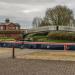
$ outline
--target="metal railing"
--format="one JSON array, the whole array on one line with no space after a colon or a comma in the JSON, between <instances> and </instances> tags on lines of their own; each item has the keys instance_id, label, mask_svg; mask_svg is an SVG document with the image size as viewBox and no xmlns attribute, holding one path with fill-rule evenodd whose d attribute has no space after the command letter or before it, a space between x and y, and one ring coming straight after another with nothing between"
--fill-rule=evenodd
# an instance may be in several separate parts
<instances>
[{"instance_id":1,"label":"metal railing","mask_svg":"<svg viewBox=\"0 0 75 75\"><path fill-rule=\"evenodd\" d=\"M30 29L25 31L25 33L31 33L36 32L49 31L57 31L57 26L42 26L44 27L39 27ZM58 26L58 30L61 31L75 31L75 27L73 26Z\"/></svg>"}]
</instances>

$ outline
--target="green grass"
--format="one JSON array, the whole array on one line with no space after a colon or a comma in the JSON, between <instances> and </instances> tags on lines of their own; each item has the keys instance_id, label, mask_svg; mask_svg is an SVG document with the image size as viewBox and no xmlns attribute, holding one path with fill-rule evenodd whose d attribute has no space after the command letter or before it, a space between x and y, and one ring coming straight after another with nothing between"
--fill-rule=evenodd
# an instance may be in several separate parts
<instances>
[{"instance_id":1,"label":"green grass","mask_svg":"<svg viewBox=\"0 0 75 75\"><path fill-rule=\"evenodd\" d=\"M14 41L15 39L7 37L0 37L0 41Z\"/></svg>"},{"instance_id":2,"label":"green grass","mask_svg":"<svg viewBox=\"0 0 75 75\"><path fill-rule=\"evenodd\" d=\"M44 42L60 42L58 43L64 42L62 43L67 42L75 42L75 41L65 40L60 40L52 39L48 39L48 37L46 36L36 36L32 37L37 39L34 41Z\"/></svg>"},{"instance_id":3,"label":"green grass","mask_svg":"<svg viewBox=\"0 0 75 75\"><path fill-rule=\"evenodd\" d=\"M65 34L66 34L70 36L71 35L71 36L75 36L75 33L72 32L49 32L50 34L55 34L55 36L53 36L54 38L50 37L50 36L48 36L48 34L40 34L38 33L38 34L33 34L33 35L29 36L29 38L32 38L33 40L30 41L37 41L37 42L58 42L58 43L61 43L62 42L64 43L64 42L75 42L75 41L73 41L71 39L67 39L67 37L65 37ZM64 33L64 35L62 36L61 37L59 36L57 37L56 33L59 34L60 33L61 34L61 33ZM64 38L62 38L64 36ZM71 37L68 37L71 38ZM60 38L59 37L60 37ZM59 39L58 38L59 38ZM73 38L74 39L74 38Z\"/></svg>"}]
</instances>

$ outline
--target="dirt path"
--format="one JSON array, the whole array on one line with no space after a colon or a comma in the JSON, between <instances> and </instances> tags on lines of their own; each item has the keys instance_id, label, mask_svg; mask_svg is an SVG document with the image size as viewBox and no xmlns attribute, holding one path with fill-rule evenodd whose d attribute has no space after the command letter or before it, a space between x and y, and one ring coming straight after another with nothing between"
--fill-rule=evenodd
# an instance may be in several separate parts
<instances>
[{"instance_id":1,"label":"dirt path","mask_svg":"<svg viewBox=\"0 0 75 75\"><path fill-rule=\"evenodd\" d=\"M15 56L18 57L16 56L21 56L27 54L33 53L34 52L38 52L42 50L39 50L35 49L37 50L31 49L23 49L15 48ZM0 58L7 58L12 57L12 50L14 49L10 48L0 48Z\"/></svg>"},{"instance_id":2,"label":"dirt path","mask_svg":"<svg viewBox=\"0 0 75 75\"><path fill-rule=\"evenodd\" d=\"M15 49L15 54L16 58L25 59L36 59L49 60L62 60L69 61L67 60L71 61L75 61L75 51L67 51L63 52L65 51L59 51L55 50L51 51L53 50L49 50L35 49ZM12 58L12 48L0 48L0 58Z\"/></svg>"}]
</instances>

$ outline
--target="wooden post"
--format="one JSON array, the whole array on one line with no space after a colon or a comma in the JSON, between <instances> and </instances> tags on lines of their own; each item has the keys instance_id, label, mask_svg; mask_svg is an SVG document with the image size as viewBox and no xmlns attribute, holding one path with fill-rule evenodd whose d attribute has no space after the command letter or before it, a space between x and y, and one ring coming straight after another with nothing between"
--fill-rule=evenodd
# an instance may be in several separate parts
<instances>
[{"instance_id":1,"label":"wooden post","mask_svg":"<svg viewBox=\"0 0 75 75\"><path fill-rule=\"evenodd\" d=\"M15 48L13 46L12 53L12 57L14 60L15 56Z\"/></svg>"}]
</instances>

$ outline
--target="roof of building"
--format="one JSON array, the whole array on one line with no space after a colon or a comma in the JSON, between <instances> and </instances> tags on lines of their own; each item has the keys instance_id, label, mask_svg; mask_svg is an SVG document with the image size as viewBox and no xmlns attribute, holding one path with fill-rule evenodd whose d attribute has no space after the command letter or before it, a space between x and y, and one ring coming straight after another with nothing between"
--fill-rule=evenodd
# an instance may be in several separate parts
<instances>
[{"instance_id":1,"label":"roof of building","mask_svg":"<svg viewBox=\"0 0 75 75\"><path fill-rule=\"evenodd\" d=\"M5 22L0 22L0 25L8 25L13 24L19 27L21 26L17 23L9 22L11 21L7 18L6 17Z\"/></svg>"}]
</instances>

